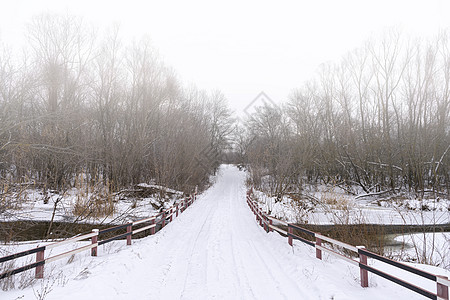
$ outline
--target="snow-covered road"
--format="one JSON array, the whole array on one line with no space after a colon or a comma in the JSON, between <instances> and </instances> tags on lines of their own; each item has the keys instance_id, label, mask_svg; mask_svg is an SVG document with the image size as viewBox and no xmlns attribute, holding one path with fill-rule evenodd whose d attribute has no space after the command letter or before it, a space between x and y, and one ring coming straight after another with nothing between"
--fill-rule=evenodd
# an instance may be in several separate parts
<instances>
[{"instance_id":1,"label":"snow-covered road","mask_svg":"<svg viewBox=\"0 0 450 300\"><path fill-rule=\"evenodd\" d=\"M267 233L258 225L245 200L245 173L232 166L222 166L215 184L181 215L156 235L134 241L132 246L124 246L121 240L109 248L99 247L99 257L90 257L88 253L62 265L63 275L56 275L57 281L48 279L34 287L34 294L29 289L12 291L2 294L10 299L33 299L37 292L45 290L46 285L52 288L45 299L234 299L421 299L418 295L381 278L370 278L371 288L364 289L359 286L359 269L326 255L322 261L314 258L313 249L300 243L290 248L285 239L276 233ZM46 276L51 272L46 269Z\"/></svg>"},{"instance_id":2,"label":"snow-covered road","mask_svg":"<svg viewBox=\"0 0 450 300\"><path fill-rule=\"evenodd\" d=\"M285 266L268 244L267 235L256 224L253 216L245 203L245 174L232 167L223 169L215 185L203 195L195 205L168 231L162 234L157 247L153 250L146 268L158 270L152 274L145 275L151 288L147 293L149 299L261 299L300 298L308 295L308 291L297 282L284 274Z\"/></svg>"},{"instance_id":3,"label":"snow-covered road","mask_svg":"<svg viewBox=\"0 0 450 300\"><path fill-rule=\"evenodd\" d=\"M140 252L141 260L119 275L124 277L114 287L119 294L145 299L286 299L294 297L305 299L308 294L305 288L284 273L283 262L277 259L277 254L269 247L266 233L257 226L254 218L245 201L245 174L232 167L223 167L214 186L198 199L190 208L168 227L159 234L151 244L141 246L135 250Z\"/></svg>"}]
</instances>

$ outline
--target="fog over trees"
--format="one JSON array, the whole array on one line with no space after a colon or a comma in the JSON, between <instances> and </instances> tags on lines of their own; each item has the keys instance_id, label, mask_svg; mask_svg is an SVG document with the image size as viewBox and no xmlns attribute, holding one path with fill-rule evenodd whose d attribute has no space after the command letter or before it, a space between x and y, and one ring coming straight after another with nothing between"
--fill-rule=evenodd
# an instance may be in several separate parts
<instances>
[{"instance_id":1,"label":"fog over trees","mask_svg":"<svg viewBox=\"0 0 450 300\"><path fill-rule=\"evenodd\" d=\"M447 194L449 190L450 144L450 33L443 32L433 41L407 39L395 30L390 30L383 38L369 42L345 56L339 62L323 64L316 77L294 91L286 102L280 106L267 105L261 107L248 121L245 127L247 144L240 152L245 153L252 170L252 182L259 187L263 178L271 193L280 195L288 191L301 190L304 183L334 184L353 194L396 193L407 190L423 197L424 193Z\"/></svg>"},{"instance_id":2,"label":"fog over trees","mask_svg":"<svg viewBox=\"0 0 450 300\"><path fill-rule=\"evenodd\" d=\"M0 45L0 175L4 185L33 182L41 187L60 191L73 186L79 175L90 182L101 182L112 190L143 182L153 182L187 191L205 181L217 166L199 155L207 147L222 148L231 127L231 114L224 97L219 91L205 92L192 87L182 86L173 70L162 62L161 58L146 39L127 44L121 40L119 27L114 26L104 32L90 26L78 17L42 14L32 18L27 27L27 45L22 53L14 53L4 45Z\"/></svg>"},{"instance_id":3,"label":"fog over trees","mask_svg":"<svg viewBox=\"0 0 450 300\"><path fill-rule=\"evenodd\" d=\"M191 86L183 86L174 71L163 62L147 39L126 44L120 37L120 30L116 25L104 31L93 28L77 17L43 14L32 18L27 27L27 45L22 53L13 52L5 45L0 45L0 176L4 184L33 182L46 189L64 190L74 185L79 175L90 182L101 182L113 191L142 182L154 182L187 191L206 180L219 164L218 155L230 146L229 137L234 135L235 161L248 164L253 184L267 183L271 193L280 195L291 190L301 190L304 183L320 183L337 185L352 194L396 193L407 190L422 196L426 193L447 194L449 190L450 144L450 33L443 32L433 41L407 39L393 29L380 40L372 40L336 62L322 65L315 78L293 91L289 99L279 106L262 106L240 126L236 126L224 95L219 91L206 92Z\"/></svg>"}]
</instances>

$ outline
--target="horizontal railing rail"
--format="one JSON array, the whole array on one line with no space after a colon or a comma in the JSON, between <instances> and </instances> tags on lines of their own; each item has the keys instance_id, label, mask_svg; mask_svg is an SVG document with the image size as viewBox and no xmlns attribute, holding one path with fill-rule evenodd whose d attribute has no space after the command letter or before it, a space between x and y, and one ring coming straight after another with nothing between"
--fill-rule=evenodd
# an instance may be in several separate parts
<instances>
[{"instance_id":1,"label":"horizontal railing rail","mask_svg":"<svg viewBox=\"0 0 450 300\"><path fill-rule=\"evenodd\" d=\"M283 221L270 216L263 212L255 200L252 197L253 191L251 188L247 193L247 202L251 210L255 214L257 222L268 232L275 230L288 238L289 245L293 246L293 240L298 240L316 249L316 258L322 259L322 251L330 254L351 264L360 268L361 284L362 287L368 287L368 271L422 295L430 299L449 299L449 290L450 282L447 277L436 275L390 259L367 250L362 246L354 246L304 228L300 226ZM368 265L367 257L390 265L402 270L422 277L432 281L436 282L436 294L383 271ZM359 256L359 261L345 255L322 245L322 240L332 245L341 247L354 253ZM313 241L300 236L294 233L294 230L302 233L312 238ZM276 226L275 223L287 227L287 231Z\"/></svg>"},{"instance_id":2,"label":"horizontal railing rail","mask_svg":"<svg viewBox=\"0 0 450 300\"><path fill-rule=\"evenodd\" d=\"M35 278L43 278L45 264L85 251L91 250L91 256L97 256L97 247L119 239L126 239L127 245L131 245L132 235L149 230L151 235L156 233L157 224L161 224L159 230L162 230L167 224L173 220L173 216L178 217L179 213L183 212L197 199L197 187L194 194L185 198L181 201L174 204L170 207L162 211L154 216L141 219L131 222L100 230L94 228L91 233L83 234L79 234L73 237L57 242L9 255L0 258L0 263L4 263L10 261L36 253L36 261L32 263L10 270L0 274L0 279L6 278L23 272L32 269L36 269L35 274ZM64 245L90 239L91 243L87 245L46 258L45 257L45 251ZM120 233L114 236L110 236L104 239L99 241L99 235L108 235L113 232L122 230L126 229L126 233ZM138 227L137 225L141 226L133 230L133 226Z\"/></svg>"},{"instance_id":3,"label":"horizontal railing rail","mask_svg":"<svg viewBox=\"0 0 450 300\"><path fill-rule=\"evenodd\" d=\"M10 255L0 258L0 263L6 262L11 260L25 256L39 252L45 250L45 246L41 246L36 248L24 251Z\"/></svg>"}]
</instances>

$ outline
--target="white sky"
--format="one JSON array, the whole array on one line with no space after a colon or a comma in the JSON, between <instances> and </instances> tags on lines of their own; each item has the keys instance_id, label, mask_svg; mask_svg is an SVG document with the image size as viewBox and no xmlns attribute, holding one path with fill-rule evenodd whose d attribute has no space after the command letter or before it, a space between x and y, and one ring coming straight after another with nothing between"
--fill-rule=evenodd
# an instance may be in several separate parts
<instances>
[{"instance_id":1,"label":"white sky","mask_svg":"<svg viewBox=\"0 0 450 300\"><path fill-rule=\"evenodd\" d=\"M388 27L396 26L413 35L428 36L436 34L440 28L450 27L450 1L446 0L355 0L261 1L230 0L226 1L188 0L181 1L169 0L123 0L119 1L71 0L0 0L0 40L15 44L23 36L25 23L34 15L45 12L79 15L102 28L119 21L124 36L137 38L148 35L167 63L175 69L185 84L192 83L202 89L219 89L226 95L232 107L238 112L251 102L258 93L263 91L275 101L285 100L291 91L313 76L318 66L324 62L338 59L347 52L359 46L373 35L377 35Z\"/></svg>"}]
</instances>

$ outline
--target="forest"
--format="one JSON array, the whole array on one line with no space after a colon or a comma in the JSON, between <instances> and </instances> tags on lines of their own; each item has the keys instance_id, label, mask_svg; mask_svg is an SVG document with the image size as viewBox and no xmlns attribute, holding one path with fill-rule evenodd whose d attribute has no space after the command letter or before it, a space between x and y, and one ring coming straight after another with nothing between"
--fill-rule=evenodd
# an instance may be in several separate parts
<instances>
[{"instance_id":1,"label":"forest","mask_svg":"<svg viewBox=\"0 0 450 300\"><path fill-rule=\"evenodd\" d=\"M366 196L384 196L406 192L420 198L428 196L448 198L450 166L450 63L449 32L441 32L433 41L408 38L393 28L380 38L371 40L344 56L340 61L323 64L314 78L292 92L290 98L281 105L273 104L262 105L253 116L249 117L239 133L240 151L251 167L252 183L279 197L288 192L299 192L305 184L322 184L336 186L353 195Z\"/></svg>"},{"instance_id":2,"label":"forest","mask_svg":"<svg viewBox=\"0 0 450 300\"><path fill-rule=\"evenodd\" d=\"M216 167L199 154L206 148L224 149L225 138L231 129L231 112L221 91L203 91L193 86L183 86L174 70L165 64L147 38L126 43L121 39L119 26L113 26L103 32L85 22L80 17L43 14L33 18L27 25L26 46L21 53L14 52L5 44L0 45L0 176L3 193L15 186L25 185L61 193L83 181L87 187L100 186L113 192L142 182L151 182L189 192L197 185L203 185Z\"/></svg>"}]
</instances>

